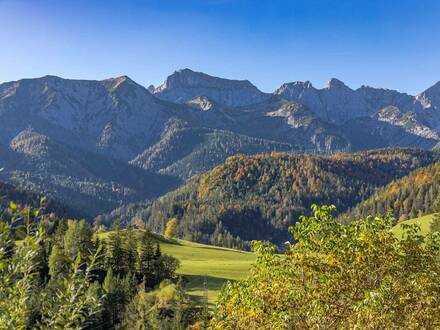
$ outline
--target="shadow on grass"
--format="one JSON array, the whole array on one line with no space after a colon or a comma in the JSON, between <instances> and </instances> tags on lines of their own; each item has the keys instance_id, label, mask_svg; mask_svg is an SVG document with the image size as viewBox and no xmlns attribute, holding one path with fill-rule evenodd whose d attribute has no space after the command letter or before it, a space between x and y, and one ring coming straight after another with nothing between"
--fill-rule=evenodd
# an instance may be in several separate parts
<instances>
[{"instance_id":1,"label":"shadow on grass","mask_svg":"<svg viewBox=\"0 0 440 330\"><path fill-rule=\"evenodd\" d=\"M223 286L227 281L231 281L229 279L205 275L184 275L185 282L186 284L186 288L190 291L203 291L205 288L205 279L206 281L206 290L221 290Z\"/></svg>"},{"instance_id":2,"label":"shadow on grass","mask_svg":"<svg viewBox=\"0 0 440 330\"><path fill-rule=\"evenodd\" d=\"M199 275L184 275L185 286L189 295L190 295L193 300L199 303L203 303L206 293L208 296L208 306L212 311L215 307L215 302L217 295L226 283L231 280L223 278L211 276Z\"/></svg>"}]
</instances>

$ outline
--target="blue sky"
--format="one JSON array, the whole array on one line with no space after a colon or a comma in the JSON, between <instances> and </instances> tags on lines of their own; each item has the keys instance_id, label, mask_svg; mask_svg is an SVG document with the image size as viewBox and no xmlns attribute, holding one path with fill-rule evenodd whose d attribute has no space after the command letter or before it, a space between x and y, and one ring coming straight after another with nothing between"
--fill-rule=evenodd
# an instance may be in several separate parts
<instances>
[{"instance_id":1,"label":"blue sky","mask_svg":"<svg viewBox=\"0 0 440 330\"><path fill-rule=\"evenodd\" d=\"M237 79L248 79L264 91L272 91L285 82L308 79L319 88L330 78L336 77L355 89L363 84L396 89L413 94L422 91L440 79L440 1L436 0L270 0L140 0L136 1L88 0L0 0L0 82L51 74L68 78L101 79L125 74L143 85L159 84L174 70L186 67L214 75Z\"/></svg>"}]
</instances>

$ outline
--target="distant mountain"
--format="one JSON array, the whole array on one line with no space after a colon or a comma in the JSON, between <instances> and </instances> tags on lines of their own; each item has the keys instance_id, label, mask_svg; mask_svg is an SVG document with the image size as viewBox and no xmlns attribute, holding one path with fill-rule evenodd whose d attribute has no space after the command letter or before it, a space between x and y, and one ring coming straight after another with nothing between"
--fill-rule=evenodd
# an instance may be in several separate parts
<instances>
[{"instance_id":1,"label":"distant mountain","mask_svg":"<svg viewBox=\"0 0 440 330\"><path fill-rule=\"evenodd\" d=\"M315 88L310 82L296 82L284 84L274 93L288 100L298 102L307 106L318 115L322 119L330 122L341 123L354 118L370 116L376 113L386 106L394 106L408 110L413 106L414 100L412 96L392 90L371 88L373 87L364 86L354 91L339 80L334 78L329 80L324 88L320 89Z\"/></svg>"},{"instance_id":2,"label":"distant mountain","mask_svg":"<svg viewBox=\"0 0 440 330\"><path fill-rule=\"evenodd\" d=\"M184 69L175 72L166 79L165 83L154 90L154 94L158 97L162 99L178 103L185 103L197 97L206 96L222 106L234 107L255 104L263 101L269 98L271 94L266 94L262 92L256 87L246 80L233 80L218 78L202 73L193 71L189 69Z\"/></svg>"},{"instance_id":3,"label":"distant mountain","mask_svg":"<svg viewBox=\"0 0 440 330\"><path fill-rule=\"evenodd\" d=\"M395 91L365 87L353 90L337 79L331 79L324 89L316 89L308 82L298 82L285 84L272 94L262 92L248 81L223 79L185 69L172 73L161 86L145 88L125 76L98 81L64 79L52 76L22 80L0 84L0 168L5 166L5 171L0 175L2 179L20 187L55 196L69 207L80 209L90 218L124 204L154 198L174 188L192 176L207 171L236 153L248 154L269 153L273 151L322 153L345 152L396 146L430 149L440 143L440 85L437 84L415 97Z\"/></svg>"},{"instance_id":4,"label":"distant mountain","mask_svg":"<svg viewBox=\"0 0 440 330\"><path fill-rule=\"evenodd\" d=\"M139 207L135 204L115 211L111 217L116 215L126 220L130 218L146 217L148 226L154 231L162 232L169 217L178 217L180 237L201 242L232 247L247 247L251 240L269 240L280 245L289 238L288 227L298 220L299 215L308 213L312 204L335 204L339 212L344 212L375 192L377 188L405 175L418 168L430 164L439 159L435 152L409 149L386 149L382 150L350 154L338 154L326 157L301 154L272 153L267 155L245 156L239 155L228 158L225 162L207 173L192 179L179 189L160 198L147 208L144 203Z\"/></svg>"}]
</instances>

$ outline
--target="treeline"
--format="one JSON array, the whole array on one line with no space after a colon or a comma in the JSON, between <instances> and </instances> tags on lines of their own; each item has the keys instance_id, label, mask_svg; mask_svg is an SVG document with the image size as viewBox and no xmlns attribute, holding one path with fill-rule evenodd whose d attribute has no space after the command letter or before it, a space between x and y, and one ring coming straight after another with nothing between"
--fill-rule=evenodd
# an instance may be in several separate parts
<instances>
[{"instance_id":1,"label":"treeline","mask_svg":"<svg viewBox=\"0 0 440 330\"><path fill-rule=\"evenodd\" d=\"M345 214L341 215L340 219L345 222L351 221L354 219L364 218L367 214L382 214L391 212L396 221L402 221L435 212L435 203L440 192L440 161L429 166L417 170L407 176L392 182L390 184L374 193L371 197L362 202Z\"/></svg>"},{"instance_id":2,"label":"treeline","mask_svg":"<svg viewBox=\"0 0 440 330\"><path fill-rule=\"evenodd\" d=\"M434 152L409 149L386 149L352 154L338 154L328 157L297 154L276 153L251 156L238 155L228 158L224 164L216 167L211 171L191 180L181 188L158 199L148 210L147 226L156 232L163 232L168 218L177 218L179 225L178 235L184 239L217 245L244 249L249 248L252 240L266 240L281 244L289 238L286 229L297 221L299 215L308 213L309 208L313 203L324 204L334 203L340 212L347 210L368 197L379 187L383 186L395 179L406 175L415 169L430 164L438 158Z\"/></svg>"},{"instance_id":3,"label":"treeline","mask_svg":"<svg viewBox=\"0 0 440 330\"><path fill-rule=\"evenodd\" d=\"M178 260L161 252L159 243L149 231L136 231L130 228L104 232L97 231L84 221L64 220L51 216L42 216L39 209L26 208L22 209L11 203L9 212L11 216L9 221L0 221L0 329L138 329L182 329L195 324L201 317L202 309L191 302L185 291L183 281L175 274L179 264Z\"/></svg>"}]
</instances>

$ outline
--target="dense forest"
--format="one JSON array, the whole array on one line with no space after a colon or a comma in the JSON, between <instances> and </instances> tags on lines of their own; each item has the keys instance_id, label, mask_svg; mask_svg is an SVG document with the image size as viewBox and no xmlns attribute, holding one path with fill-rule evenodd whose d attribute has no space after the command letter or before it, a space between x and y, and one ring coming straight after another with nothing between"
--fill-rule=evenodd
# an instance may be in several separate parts
<instances>
[{"instance_id":1,"label":"dense forest","mask_svg":"<svg viewBox=\"0 0 440 330\"><path fill-rule=\"evenodd\" d=\"M379 187L384 186L393 180L404 176L418 168L433 163L438 157L436 153L412 149L385 149L351 154L337 154L330 156L318 156L307 154L296 154L278 153L250 156L238 155L228 158L225 163L202 175L194 178L181 188L162 197L150 205L143 204L140 208L135 204L114 211L106 220L104 216L100 221L106 222L110 219L119 218L146 221L148 227L155 232L163 232L169 218L178 218L178 236L184 239L228 247L249 248L252 240L256 239L267 240L280 244L289 239L287 228L296 222L300 214L307 214L311 204L334 204L339 212L344 212L371 195Z\"/></svg>"},{"instance_id":2,"label":"dense forest","mask_svg":"<svg viewBox=\"0 0 440 330\"><path fill-rule=\"evenodd\" d=\"M110 232L104 232L92 227L85 221L63 220L51 215L43 215L42 208L20 208L12 201L7 211L10 216L8 221L0 221L0 329L183 329L198 322L202 317L203 310L190 301L185 291L183 282L175 273L180 264L176 259L161 252L157 237L146 231L135 230L130 227L124 230L117 228Z\"/></svg>"},{"instance_id":3,"label":"dense forest","mask_svg":"<svg viewBox=\"0 0 440 330\"><path fill-rule=\"evenodd\" d=\"M40 205L41 196L35 193L21 189L17 188L14 186L0 181L0 210L5 209L9 206L10 201L14 201L18 205L37 207ZM45 208L46 212L50 213L54 213L59 216L63 217L68 215L73 217L78 215L75 211L65 206L51 198L45 198Z\"/></svg>"},{"instance_id":4,"label":"dense forest","mask_svg":"<svg viewBox=\"0 0 440 330\"><path fill-rule=\"evenodd\" d=\"M438 162L417 170L407 176L393 181L385 187L380 189L367 199L355 207L345 214L341 215L340 219L345 222L362 218L370 214L382 214L390 211L397 221L401 221L434 212L437 198L440 192L440 163Z\"/></svg>"}]
</instances>

